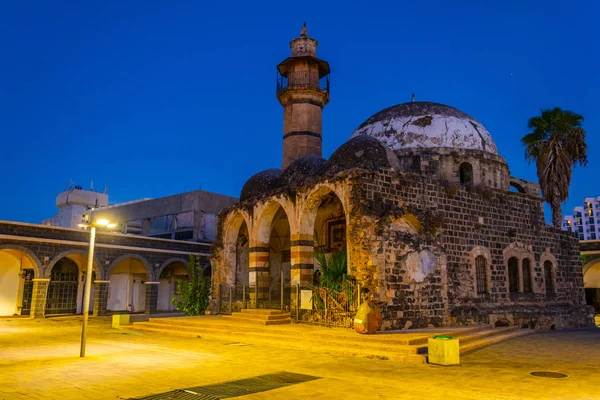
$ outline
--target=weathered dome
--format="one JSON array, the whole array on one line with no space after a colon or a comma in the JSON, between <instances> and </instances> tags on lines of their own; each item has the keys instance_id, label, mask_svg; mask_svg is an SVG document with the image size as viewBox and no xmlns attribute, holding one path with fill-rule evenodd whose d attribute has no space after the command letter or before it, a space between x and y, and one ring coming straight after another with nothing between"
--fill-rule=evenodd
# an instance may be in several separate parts
<instances>
[{"instance_id":1,"label":"weathered dome","mask_svg":"<svg viewBox=\"0 0 600 400\"><path fill-rule=\"evenodd\" d=\"M245 200L256 196L281 186L280 181L282 170L273 168L262 171L249 178L244 185L241 191L240 200Z\"/></svg>"},{"instance_id":2,"label":"weathered dome","mask_svg":"<svg viewBox=\"0 0 600 400\"><path fill-rule=\"evenodd\" d=\"M302 184L310 177L323 175L327 167L327 160L314 155L310 155L308 156L302 157L295 160L285 169L281 176L281 182L282 186L290 185L297 186Z\"/></svg>"},{"instance_id":3,"label":"weathered dome","mask_svg":"<svg viewBox=\"0 0 600 400\"><path fill-rule=\"evenodd\" d=\"M349 140L338 148L331 156L328 162L327 173L334 174L347 169L358 168L376 170L382 167L399 167L398 157L388 148L376 139L366 135L360 135Z\"/></svg>"},{"instance_id":4,"label":"weathered dome","mask_svg":"<svg viewBox=\"0 0 600 400\"><path fill-rule=\"evenodd\" d=\"M366 135L376 138L394 151L406 148L427 148L444 147L481 150L498 155L496 146L489 132L480 122L459 110L446 105L429 102L409 102L387 108L377 113L368 119L357 128L351 137Z\"/></svg>"}]
</instances>

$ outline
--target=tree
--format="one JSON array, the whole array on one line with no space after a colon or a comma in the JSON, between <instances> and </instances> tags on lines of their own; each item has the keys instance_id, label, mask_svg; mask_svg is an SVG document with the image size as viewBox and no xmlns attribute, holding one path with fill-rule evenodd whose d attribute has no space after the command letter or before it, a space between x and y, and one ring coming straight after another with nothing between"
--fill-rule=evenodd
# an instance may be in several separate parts
<instances>
[{"instance_id":1,"label":"tree","mask_svg":"<svg viewBox=\"0 0 600 400\"><path fill-rule=\"evenodd\" d=\"M210 298L211 281L210 277L203 276L202 260L200 256L196 255L190 255L190 260L188 266L189 282L178 281L176 293L180 296L181 300L175 297L172 300L177 310L184 312L187 316L196 315L203 315L209 304Z\"/></svg>"},{"instance_id":2,"label":"tree","mask_svg":"<svg viewBox=\"0 0 600 400\"><path fill-rule=\"evenodd\" d=\"M560 228L562 221L561 205L567 200L572 173L572 168L577 164L587 166L587 146L585 142L586 133L582 126L583 116L557 107L553 109L542 110L540 116L530 118L528 122L528 128L534 130L522 138L522 142L525 147L525 157L530 163L533 159L536 163L538 178L544 200L550 204L552 212L552 222L555 227Z\"/></svg>"},{"instance_id":3,"label":"tree","mask_svg":"<svg viewBox=\"0 0 600 400\"><path fill-rule=\"evenodd\" d=\"M343 281L351 278L347 274L347 257L346 250L336 251L327 256L323 250L318 249L314 251L314 256L321 266L321 275L319 283L320 286L331 290L338 291L342 289Z\"/></svg>"}]
</instances>

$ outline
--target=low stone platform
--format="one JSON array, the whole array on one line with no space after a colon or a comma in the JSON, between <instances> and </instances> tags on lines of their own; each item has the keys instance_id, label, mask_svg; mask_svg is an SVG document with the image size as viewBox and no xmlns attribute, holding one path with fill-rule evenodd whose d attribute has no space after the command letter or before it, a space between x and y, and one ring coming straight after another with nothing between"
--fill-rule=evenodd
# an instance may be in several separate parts
<instances>
[{"instance_id":1,"label":"low stone platform","mask_svg":"<svg viewBox=\"0 0 600 400\"><path fill-rule=\"evenodd\" d=\"M235 312L228 316L222 316L222 319L241 323L265 325L282 325L291 323L291 319L290 312L264 309L244 309L240 312Z\"/></svg>"},{"instance_id":2,"label":"low stone platform","mask_svg":"<svg viewBox=\"0 0 600 400\"><path fill-rule=\"evenodd\" d=\"M535 332L536 331L519 329L515 326L494 328L487 325L478 325L466 327L458 327L381 332L373 335L360 335L349 329L325 327L302 324L284 324L268 325L251 322L247 318L212 316L195 317L151 318L146 322L137 322L130 326L123 326L121 329L191 337L198 337L242 343L262 344L270 346L315 350L330 354L347 355L370 358L395 360L408 363L423 364L427 362L427 339L437 335L449 335L459 339L461 355L494 343Z\"/></svg>"}]
</instances>

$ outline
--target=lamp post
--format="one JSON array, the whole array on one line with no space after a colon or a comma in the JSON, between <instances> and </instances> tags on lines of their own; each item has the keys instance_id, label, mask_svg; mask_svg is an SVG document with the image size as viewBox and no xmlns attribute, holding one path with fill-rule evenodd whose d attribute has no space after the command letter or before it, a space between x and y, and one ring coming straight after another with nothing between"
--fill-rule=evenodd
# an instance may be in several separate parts
<instances>
[{"instance_id":1,"label":"lamp post","mask_svg":"<svg viewBox=\"0 0 600 400\"><path fill-rule=\"evenodd\" d=\"M85 223L79 224L80 227L85 228L90 228L90 241L86 277L83 311L83 317L82 332L80 352L80 357L85 357L86 342L87 334L87 328L89 316L89 305L90 301L93 267L93 261L96 227L113 228L117 225L105 219L100 219L91 223Z\"/></svg>"}]
</instances>

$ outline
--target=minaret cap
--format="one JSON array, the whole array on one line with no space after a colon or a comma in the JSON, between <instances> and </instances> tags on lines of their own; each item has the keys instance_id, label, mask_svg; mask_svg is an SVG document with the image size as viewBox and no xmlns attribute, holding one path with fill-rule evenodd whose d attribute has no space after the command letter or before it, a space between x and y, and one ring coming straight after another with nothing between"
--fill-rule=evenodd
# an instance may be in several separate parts
<instances>
[{"instance_id":1,"label":"minaret cap","mask_svg":"<svg viewBox=\"0 0 600 400\"><path fill-rule=\"evenodd\" d=\"M300 38L308 38L308 31L306 26L306 22L304 22L304 24L302 28L301 27Z\"/></svg>"}]
</instances>

